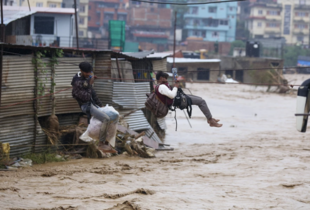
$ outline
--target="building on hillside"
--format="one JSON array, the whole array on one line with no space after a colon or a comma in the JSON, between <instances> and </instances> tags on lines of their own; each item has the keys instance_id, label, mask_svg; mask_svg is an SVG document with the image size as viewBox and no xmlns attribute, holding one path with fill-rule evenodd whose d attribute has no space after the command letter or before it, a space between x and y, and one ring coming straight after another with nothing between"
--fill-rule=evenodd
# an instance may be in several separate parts
<instances>
[{"instance_id":1,"label":"building on hillside","mask_svg":"<svg viewBox=\"0 0 310 210\"><path fill-rule=\"evenodd\" d=\"M310 5L310 1L308 0L290 0L288 1L295 5L302 5L300 6L306 5ZM289 2L286 0L276 0L276 2L281 4Z\"/></svg>"},{"instance_id":2,"label":"building on hillside","mask_svg":"<svg viewBox=\"0 0 310 210\"><path fill-rule=\"evenodd\" d=\"M63 3L62 0L29 0L29 5L30 3L31 8L39 7L48 8L61 8ZM20 2L19 6L26 7L28 7L28 1L17 0ZM68 8L73 8L72 6Z\"/></svg>"},{"instance_id":3,"label":"building on hillside","mask_svg":"<svg viewBox=\"0 0 310 210\"><path fill-rule=\"evenodd\" d=\"M18 0L4 0L4 6L19 6L19 2L16 1Z\"/></svg>"},{"instance_id":4,"label":"building on hillside","mask_svg":"<svg viewBox=\"0 0 310 210\"><path fill-rule=\"evenodd\" d=\"M184 29L188 31L188 36L202 37L206 41L231 42L235 40L236 26L238 6L237 2L231 2L227 3L215 4L199 5L195 5L189 6L188 12L184 15L185 21Z\"/></svg>"},{"instance_id":5,"label":"building on hillside","mask_svg":"<svg viewBox=\"0 0 310 210\"><path fill-rule=\"evenodd\" d=\"M250 32L252 38L265 38L284 37L287 44L294 44L298 43L303 44L309 44L309 41L310 5L297 4L293 1L289 0L282 0L280 4L254 3L250 4L250 11L248 16L246 25Z\"/></svg>"},{"instance_id":6,"label":"building on hillside","mask_svg":"<svg viewBox=\"0 0 310 210\"><path fill-rule=\"evenodd\" d=\"M112 20L119 20L126 21L127 19L127 12L126 8L128 7L128 0L104 0L106 1L98 0L90 0L89 2L88 15L89 13L88 20L88 29L90 33L91 37L100 38L108 38L109 36L108 29L109 31L109 21Z\"/></svg>"},{"instance_id":7,"label":"building on hillside","mask_svg":"<svg viewBox=\"0 0 310 210\"><path fill-rule=\"evenodd\" d=\"M201 59L179 58L175 58L175 66L178 70L178 74L179 76L183 76L186 80L187 81L197 81L204 82L202 81L211 82L217 82L217 79L219 75L220 65L221 60L217 59ZM168 68L168 69L172 69L173 63L173 58L169 57L167 58Z\"/></svg>"},{"instance_id":8,"label":"building on hillside","mask_svg":"<svg viewBox=\"0 0 310 210\"><path fill-rule=\"evenodd\" d=\"M90 0L80 0L79 7L78 6L79 10L78 12L79 16L79 29L78 33L79 37L89 37L88 34L88 11L89 5L88 7L89 1Z\"/></svg>"},{"instance_id":9,"label":"building on hillside","mask_svg":"<svg viewBox=\"0 0 310 210\"><path fill-rule=\"evenodd\" d=\"M141 43L148 43L153 44L155 48L154 50L160 51L164 51L168 48L167 44L173 27L171 21L172 13L172 9L163 7L161 4L146 3L131 1L129 5L129 14L127 20L128 34L127 38L130 40Z\"/></svg>"},{"instance_id":10,"label":"building on hillside","mask_svg":"<svg viewBox=\"0 0 310 210\"><path fill-rule=\"evenodd\" d=\"M88 17L88 0L76 0L77 2L78 15L79 29L79 37L87 37L87 29L88 23L87 25ZM34 8L38 7L49 8L74 8L74 0L29 0L29 2L31 9ZM29 8L28 7L28 1L20 0L15 0L17 1L11 0L7 0L8 3L5 5L10 6L20 6ZM75 34L75 27L73 30ZM15 3L10 3L13 2Z\"/></svg>"},{"instance_id":11,"label":"building on hillside","mask_svg":"<svg viewBox=\"0 0 310 210\"><path fill-rule=\"evenodd\" d=\"M78 14L78 33L79 37L88 37L88 6L89 0L76 0L77 4ZM62 0L61 8L74 8L74 0Z\"/></svg>"},{"instance_id":12,"label":"building on hillside","mask_svg":"<svg viewBox=\"0 0 310 210\"><path fill-rule=\"evenodd\" d=\"M28 7L18 7L4 6L4 12L5 38L5 42L15 44L25 45L42 46L68 47L72 47L73 38L74 14L74 9L52 8L33 8L30 12Z\"/></svg>"}]
</instances>

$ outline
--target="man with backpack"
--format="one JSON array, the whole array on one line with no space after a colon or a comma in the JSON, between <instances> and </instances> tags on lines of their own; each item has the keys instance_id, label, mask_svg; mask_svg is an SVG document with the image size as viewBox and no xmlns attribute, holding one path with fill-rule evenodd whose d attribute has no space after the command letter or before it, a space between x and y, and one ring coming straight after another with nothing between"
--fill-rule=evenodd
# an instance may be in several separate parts
<instances>
[{"instance_id":1,"label":"man with backpack","mask_svg":"<svg viewBox=\"0 0 310 210\"><path fill-rule=\"evenodd\" d=\"M167 80L167 79L169 75L161 71L159 71L156 75L156 79L158 83L158 85L155 89L155 93L158 99L163 103L170 107L170 106L174 106L175 101L174 100L178 93L179 85L177 81L172 89ZM197 105L206 117L211 128L212 127L222 127L222 124L218 124L219 120L212 118L211 112L210 111L205 101L205 100L200 97L192 95L187 95L192 105Z\"/></svg>"},{"instance_id":2,"label":"man with backpack","mask_svg":"<svg viewBox=\"0 0 310 210\"><path fill-rule=\"evenodd\" d=\"M102 126L100 130L99 141L100 141L99 145L99 149L106 153L117 153L117 151L112 148L106 140L107 131L110 121L110 117L105 113L99 110L98 111L98 107L102 107L102 103L97 96L95 91L92 86L94 82L95 77L93 74L92 69L93 69L91 64L87 62L83 62L79 64L80 71L73 78L71 84L73 88L72 93L73 98L76 99L83 113L87 114L89 122L91 115L102 122Z\"/></svg>"}]
</instances>

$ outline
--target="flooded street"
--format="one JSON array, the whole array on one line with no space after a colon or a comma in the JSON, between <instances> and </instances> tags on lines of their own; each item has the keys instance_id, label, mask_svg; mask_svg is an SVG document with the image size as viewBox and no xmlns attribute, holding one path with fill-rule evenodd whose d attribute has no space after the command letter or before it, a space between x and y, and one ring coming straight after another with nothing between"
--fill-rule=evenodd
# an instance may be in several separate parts
<instances>
[{"instance_id":1,"label":"flooded street","mask_svg":"<svg viewBox=\"0 0 310 210\"><path fill-rule=\"evenodd\" d=\"M170 144L176 150L168 152L157 152L155 159L145 159L121 155L107 159L88 159L74 160L62 163L54 163L42 165L36 165L30 168L7 172L0 171L0 209L76 209L80 210L87 209L155 209L194 209L301 209L306 210L310 209L310 142L309 138L310 132L304 134L298 132L295 128L295 113L296 93L284 95L273 93L265 93L267 87L257 87L241 85L197 84L188 84L188 88L196 95L203 97L206 101L214 117L220 119L223 124L223 128L211 128L197 106L194 108L190 127L182 111L177 112L178 128L175 132L174 113L168 115L166 121L168 128L165 143ZM300 78L293 84L299 84L304 78Z\"/></svg>"}]
</instances>

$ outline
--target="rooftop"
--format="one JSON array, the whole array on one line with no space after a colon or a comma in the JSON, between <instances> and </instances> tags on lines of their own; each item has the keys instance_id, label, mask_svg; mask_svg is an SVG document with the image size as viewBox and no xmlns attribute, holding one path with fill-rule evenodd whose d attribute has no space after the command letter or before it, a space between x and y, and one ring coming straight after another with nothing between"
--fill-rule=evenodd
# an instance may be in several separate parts
<instances>
[{"instance_id":1,"label":"rooftop","mask_svg":"<svg viewBox=\"0 0 310 210\"><path fill-rule=\"evenodd\" d=\"M3 13L4 19L3 21L5 26L11 22L24 17L37 13L43 13L62 14L74 14L74 9L72 8L51 8L35 7L31 7L29 11L29 7L20 7L8 6L4 6L3 9ZM1 17L0 15L0 19L1 21Z\"/></svg>"},{"instance_id":2,"label":"rooftop","mask_svg":"<svg viewBox=\"0 0 310 210\"><path fill-rule=\"evenodd\" d=\"M173 52L163 52L159 53L156 53L148 55L147 58L161 59L166 58L173 55Z\"/></svg>"},{"instance_id":3,"label":"rooftop","mask_svg":"<svg viewBox=\"0 0 310 210\"><path fill-rule=\"evenodd\" d=\"M175 58L175 63L218 63L222 60L218 59L198 59L182 58ZM167 59L168 64L169 63L173 63L173 58L169 57Z\"/></svg>"}]
</instances>

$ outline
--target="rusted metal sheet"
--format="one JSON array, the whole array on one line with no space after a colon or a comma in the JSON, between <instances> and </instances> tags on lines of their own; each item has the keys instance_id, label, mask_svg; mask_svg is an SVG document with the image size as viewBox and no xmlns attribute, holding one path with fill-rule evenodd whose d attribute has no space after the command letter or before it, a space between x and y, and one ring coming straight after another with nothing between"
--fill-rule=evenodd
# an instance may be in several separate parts
<instances>
[{"instance_id":1,"label":"rusted metal sheet","mask_svg":"<svg viewBox=\"0 0 310 210\"><path fill-rule=\"evenodd\" d=\"M144 132L146 132L146 136L155 141L159 143L163 143L162 142L152 127L151 128L151 125L149 129Z\"/></svg>"},{"instance_id":2,"label":"rusted metal sheet","mask_svg":"<svg viewBox=\"0 0 310 210\"><path fill-rule=\"evenodd\" d=\"M58 117L59 125L62 126L77 125L79 121L80 114L79 113L77 114L64 114L58 115Z\"/></svg>"},{"instance_id":3,"label":"rusted metal sheet","mask_svg":"<svg viewBox=\"0 0 310 210\"><path fill-rule=\"evenodd\" d=\"M45 133L43 131L39 131L37 130L36 142L34 148L34 152L38 153L46 151L49 147L47 146L40 146L43 145L47 145L48 143L47 137Z\"/></svg>"},{"instance_id":4,"label":"rusted metal sheet","mask_svg":"<svg viewBox=\"0 0 310 210\"><path fill-rule=\"evenodd\" d=\"M119 66L121 74L122 81L125 82L132 82L136 81L134 79L132 67L131 63L128 61L119 61ZM112 60L111 75L112 78L119 78L119 75L117 67L116 60ZM113 81L118 82L120 81L117 79L113 79Z\"/></svg>"},{"instance_id":5,"label":"rusted metal sheet","mask_svg":"<svg viewBox=\"0 0 310 210\"><path fill-rule=\"evenodd\" d=\"M50 94L52 92L51 89L51 74L50 59L48 58L43 58L41 59L42 63L37 65L38 71L38 92L37 96L42 96L46 94ZM38 114L38 117L51 115L52 111L52 96L47 96L49 97L45 97L38 99L37 105L38 104L37 110ZM44 88L44 92L42 92L41 88Z\"/></svg>"},{"instance_id":6,"label":"rusted metal sheet","mask_svg":"<svg viewBox=\"0 0 310 210\"><path fill-rule=\"evenodd\" d=\"M8 117L2 118L0 121L0 142L5 143L9 143L11 147L10 156L16 156L27 153L31 152L31 147L21 146L19 145L32 145L34 137L34 126L35 124L33 115L18 115L20 116Z\"/></svg>"},{"instance_id":7,"label":"rusted metal sheet","mask_svg":"<svg viewBox=\"0 0 310 210\"><path fill-rule=\"evenodd\" d=\"M58 60L59 64L55 66L55 74L56 72L55 80L56 86L55 91L64 90L62 89L70 88L67 90L59 93L55 95L56 105L56 114L72 113L76 113L81 112L77 102L72 97L71 81L75 74L79 73L79 66L78 68L79 63L84 61L87 62L92 63L92 58L86 57L88 58L83 59L74 57L65 57L63 58L58 58Z\"/></svg>"},{"instance_id":8,"label":"rusted metal sheet","mask_svg":"<svg viewBox=\"0 0 310 210\"><path fill-rule=\"evenodd\" d=\"M113 82L104 80L105 79L96 79L94 84L94 88L98 97L104 106L107 104L111 105L116 109L118 109L118 105L117 105L112 101L113 89Z\"/></svg>"},{"instance_id":9,"label":"rusted metal sheet","mask_svg":"<svg viewBox=\"0 0 310 210\"><path fill-rule=\"evenodd\" d=\"M10 106L10 107L0 109L0 119L10 116L15 116L29 114L34 114L33 101L25 103L12 106L9 105L22 102L28 99L34 98L34 90L35 82L34 71L34 67L32 63L32 57L26 56L3 56L3 65L2 90L1 107Z\"/></svg>"},{"instance_id":10,"label":"rusted metal sheet","mask_svg":"<svg viewBox=\"0 0 310 210\"><path fill-rule=\"evenodd\" d=\"M94 64L94 72L96 76L106 78L111 78L111 54L109 53L98 53L97 55L96 53ZM110 79L106 79L104 80L108 80Z\"/></svg>"},{"instance_id":11,"label":"rusted metal sheet","mask_svg":"<svg viewBox=\"0 0 310 210\"><path fill-rule=\"evenodd\" d=\"M158 149L159 147L159 143L153 140L152 140L146 136L143 136L142 139L143 139L143 143L148 146L153 148ZM138 133L129 129L126 128L120 125L118 125L117 128L117 130L125 134L126 133L128 133L132 135L138 135Z\"/></svg>"},{"instance_id":12,"label":"rusted metal sheet","mask_svg":"<svg viewBox=\"0 0 310 210\"><path fill-rule=\"evenodd\" d=\"M130 129L134 131L140 131L149 129L151 127L148 122L144 115L144 113L140 110L138 111L137 111L124 118L125 122L128 124ZM120 115L124 115L124 114L128 113L128 109L127 111L122 110L121 112L120 110Z\"/></svg>"},{"instance_id":13,"label":"rusted metal sheet","mask_svg":"<svg viewBox=\"0 0 310 210\"><path fill-rule=\"evenodd\" d=\"M147 98L146 93L150 93L150 86L148 82L140 83L136 83L118 82L114 82L113 85L113 102L119 105L121 109L135 109L144 108L145 106L145 102Z\"/></svg>"}]
</instances>

